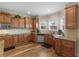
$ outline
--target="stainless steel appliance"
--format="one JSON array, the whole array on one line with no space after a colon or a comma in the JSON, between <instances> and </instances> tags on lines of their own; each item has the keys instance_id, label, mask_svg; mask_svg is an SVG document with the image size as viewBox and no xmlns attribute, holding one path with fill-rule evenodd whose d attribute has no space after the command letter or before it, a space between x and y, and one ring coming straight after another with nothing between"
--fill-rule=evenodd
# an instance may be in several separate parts
<instances>
[{"instance_id":1,"label":"stainless steel appliance","mask_svg":"<svg viewBox=\"0 0 79 59\"><path fill-rule=\"evenodd\" d=\"M0 29L6 29L10 28L10 24L0 24Z\"/></svg>"}]
</instances>

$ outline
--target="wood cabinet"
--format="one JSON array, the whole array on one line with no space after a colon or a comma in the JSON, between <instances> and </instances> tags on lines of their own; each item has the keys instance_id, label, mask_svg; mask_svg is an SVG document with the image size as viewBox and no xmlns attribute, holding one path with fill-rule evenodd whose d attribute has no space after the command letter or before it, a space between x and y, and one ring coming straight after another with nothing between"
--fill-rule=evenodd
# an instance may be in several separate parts
<instances>
[{"instance_id":1,"label":"wood cabinet","mask_svg":"<svg viewBox=\"0 0 79 59\"><path fill-rule=\"evenodd\" d=\"M19 44L25 43L24 42L24 36L25 35L22 34L18 35L18 40Z\"/></svg>"},{"instance_id":2,"label":"wood cabinet","mask_svg":"<svg viewBox=\"0 0 79 59\"><path fill-rule=\"evenodd\" d=\"M75 53L75 47L76 49L75 44L75 42L66 40L62 40L62 54L63 56L67 56L71 57L76 56Z\"/></svg>"},{"instance_id":3,"label":"wood cabinet","mask_svg":"<svg viewBox=\"0 0 79 59\"><path fill-rule=\"evenodd\" d=\"M14 41L13 36L5 35L4 37L3 35L4 44L4 48L7 48L15 46L14 45Z\"/></svg>"},{"instance_id":4,"label":"wood cabinet","mask_svg":"<svg viewBox=\"0 0 79 59\"><path fill-rule=\"evenodd\" d=\"M13 39L14 39L15 46L18 45L30 42L32 42L31 38L31 34L20 34L16 35L13 35Z\"/></svg>"},{"instance_id":5,"label":"wood cabinet","mask_svg":"<svg viewBox=\"0 0 79 59\"><path fill-rule=\"evenodd\" d=\"M33 18L32 19L32 29L36 29L36 20L37 22L36 17L35 17Z\"/></svg>"},{"instance_id":6,"label":"wood cabinet","mask_svg":"<svg viewBox=\"0 0 79 59\"><path fill-rule=\"evenodd\" d=\"M25 20L25 28L32 28L32 19L30 17L26 17L24 18Z\"/></svg>"},{"instance_id":7,"label":"wood cabinet","mask_svg":"<svg viewBox=\"0 0 79 59\"><path fill-rule=\"evenodd\" d=\"M77 13L78 6L76 5L69 7L65 9L66 19L66 28L69 29L76 29L77 27L77 15L78 11Z\"/></svg>"},{"instance_id":8,"label":"wood cabinet","mask_svg":"<svg viewBox=\"0 0 79 59\"><path fill-rule=\"evenodd\" d=\"M48 43L48 34L45 34L44 37L44 42L47 43Z\"/></svg>"},{"instance_id":9,"label":"wood cabinet","mask_svg":"<svg viewBox=\"0 0 79 59\"><path fill-rule=\"evenodd\" d=\"M59 55L62 55L62 51L61 53L62 49L62 45L61 42L62 44L61 39L55 38L53 39L55 39L54 42L55 42L54 45L55 52Z\"/></svg>"},{"instance_id":10,"label":"wood cabinet","mask_svg":"<svg viewBox=\"0 0 79 59\"><path fill-rule=\"evenodd\" d=\"M9 13L5 12L0 12L0 23L3 23L8 24L6 23L10 24L11 22L11 15Z\"/></svg>"},{"instance_id":11,"label":"wood cabinet","mask_svg":"<svg viewBox=\"0 0 79 59\"><path fill-rule=\"evenodd\" d=\"M46 34L44 36L44 42L50 45L54 46L53 43L53 36Z\"/></svg>"},{"instance_id":12,"label":"wood cabinet","mask_svg":"<svg viewBox=\"0 0 79 59\"><path fill-rule=\"evenodd\" d=\"M28 36L28 34L24 34L24 43L27 43L29 41Z\"/></svg>"},{"instance_id":13,"label":"wood cabinet","mask_svg":"<svg viewBox=\"0 0 79 59\"><path fill-rule=\"evenodd\" d=\"M22 18L18 20L19 22L19 28L24 28L25 26L25 22L24 18Z\"/></svg>"},{"instance_id":14,"label":"wood cabinet","mask_svg":"<svg viewBox=\"0 0 79 59\"><path fill-rule=\"evenodd\" d=\"M62 56L68 57L75 56L76 56L76 51L75 42L73 41L71 41L63 39L52 37L48 34L45 34L44 37L44 42L50 45L52 45L57 55Z\"/></svg>"},{"instance_id":15,"label":"wood cabinet","mask_svg":"<svg viewBox=\"0 0 79 59\"><path fill-rule=\"evenodd\" d=\"M14 42L15 46L19 44L19 42L18 35L13 35Z\"/></svg>"},{"instance_id":16,"label":"wood cabinet","mask_svg":"<svg viewBox=\"0 0 79 59\"><path fill-rule=\"evenodd\" d=\"M19 19L15 18L12 18L11 21L11 26L14 28L24 28L25 26L25 22L24 18Z\"/></svg>"},{"instance_id":17,"label":"wood cabinet","mask_svg":"<svg viewBox=\"0 0 79 59\"><path fill-rule=\"evenodd\" d=\"M31 42L31 34L28 34L27 37L27 41L30 42Z\"/></svg>"},{"instance_id":18,"label":"wood cabinet","mask_svg":"<svg viewBox=\"0 0 79 59\"><path fill-rule=\"evenodd\" d=\"M19 28L19 21L18 20L20 19L12 18L11 21L11 27L14 28Z\"/></svg>"},{"instance_id":19,"label":"wood cabinet","mask_svg":"<svg viewBox=\"0 0 79 59\"><path fill-rule=\"evenodd\" d=\"M31 42L36 42L37 36L37 34L33 32L31 34Z\"/></svg>"},{"instance_id":20,"label":"wood cabinet","mask_svg":"<svg viewBox=\"0 0 79 59\"><path fill-rule=\"evenodd\" d=\"M36 21L37 23L36 17L26 17L25 20L25 28L37 29L36 28Z\"/></svg>"}]
</instances>

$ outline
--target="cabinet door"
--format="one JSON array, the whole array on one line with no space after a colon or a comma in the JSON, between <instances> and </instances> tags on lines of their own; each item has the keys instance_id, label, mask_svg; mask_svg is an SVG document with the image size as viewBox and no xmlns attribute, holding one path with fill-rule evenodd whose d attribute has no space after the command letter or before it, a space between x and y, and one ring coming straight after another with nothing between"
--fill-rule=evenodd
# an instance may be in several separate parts
<instances>
[{"instance_id":1,"label":"cabinet door","mask_svg":"<svg viewBox=\"0 0 79 59\"><path fill-rule=\"evenodd\" d=\"M18 39L20 45L21 44L24 42L24 36L22 35L18 35Z\"/></svg>"},{"instance_id":2,"label":"cabinet door","mask_svg":"<svg viewBox=\"0 0 79 59\"><path fill-rule=\"evenodd\" d=\"M63 46L62 55L68 57L74 57L75 56L75 52L74 54L75 50L75 49L71 47Z\"/></svg>"},{"instance_id":3,"label":"cabinet door","mask_svg":"<svg viewBox=\"0 0 79 59\"><path fill-rule=\"evenodd\" d=\"M36 19L33 19L32 22L32 29L36 29Z\"/></svg>"},{"instance_id":4,"label":"cabinet door","mask_svg":"<svg viewBox=\"0 0 79 59\"><path fill-rule=\"evenodd\" d=\"M28 35L29 34L24 34L24 42L27 43L28 41L27 37Z\"/></svg>"},{"instance_id":5,"label":"cabinet door","mask_svg":"<svg viewBox=\"0 0 79 59\"><path fill-rule=\"evenodd\" d=\"M4 41L4 48L8 48L9 46L9 42L7 36L5 36L3 37Z\"/></svg>"},{"instance_id":6,"label":"cabinet door","mask_svg":"<svg viewBox=\"0 0 79 59\"><path fill-rule=\"evenodd\" d=\"M62 46L61 43L61 39L55 38L55 52L59 55L61 55Z\"/></svg>"},{"instance_id":7,"label":"cabinet door","mask_svg":"<svg viewBox=\"0 0 79 59\"><path fill-rule=\"evenodd\" d=\"M18 39L18 35L14 35L13 37L15 44L15 45L19 44Z\"/></svg>"},{"instance_id":8,"label":"cabinet door","mask_svg":"<svg viewBox=\"0 0 79 59\"><path fill-rule=\"evenodd\" d=\"M74 29L77 28L77 6L76 5L68 8L66 8L65 12L66 10L66 28L70 29Z\"/></svg>"},{"instance_id":9,"label":"cabinet door","mask_svg":"<svg viewBox=\"0 0 79 59\"><path fill-rule=\"evenodd\" d=\"M31 42L31 35L30 33L27 37L28 42Z\"/></svg>"},{"instance_id":10,"label":"cabinet door","mask_svg":"<svg viewBox=\"0 0 79 59\"><path fill-rule=\"evenodd\" d=\"M23 22L25 22L24 19L20 19L19 22L19 26L20 28L24 28L25 23Z\"/></svg>"},{"instance_id":11,"label":"cabinet door","mask_svg":"<svg viewBox=\"0 0 79 59\"><path fill-rule=\"evenodd\" d=\"M48 43L48 44L52 45L53 41L52 35L51 37L49 34Z\"/></svg>"},{"instance_id":12,"label":"cabinet door","mask_svg":"<svg viewBox=\"0 0 79 59\"><path fill-rule=\"evenodd\" d=\"M28 28L32 28L32 22L31 18L27 17L25 19L25 27Z\"/></svg>"},{"instance_id":13,"label":"cabinet door","mask_svg":"<svg viewBox=\"0 0 79 59\"><path fill-rule=\"evenodd\" d=\"M3 23L3 16L4 15L0 14L0 23Z\"/></svg>"},{"instance_id":14,"label":"cabinet door","mask_svg":"<svg viewBox=\"0 0 79 59\"><path fill-rule=\"evenodd\" d=\"M11 25L13 28L18 28L19 26L19 20L14 18L10 21L12 22Z\"/></svg>"},{"instance_id":15,"label":"cabinet door","mask_svg":"<svg viewBox=\"0 0 79 59\"><path fill-rule=\"evenodd\" d=\"M9 16L12 16L5 13L1 12L3 13L0 13L0 23L10 23L11 17Z\"/></svg>"},{"instance_id":16,"label":"cabinet door","mask_svg":"<svg viewBox=\"0 0 79 59\"><path fill-rule=\"evenodd\" d=\"M9 47L14 46L14 40L12 36L5 36L3 37L4 41L4 48L8 48Z\"/></svg>"},{"instance_id":17,"label":"cabinet door","mask_svg":"<svg viewBox=\"0 0 79 59\"><path fill-rule=\"evenodd\" d=\"M66 40L62 40L62 54L63 56L72 57L73 56L74 57L76 52L75 51L75 44L74 43L76 42Z\"/></svg>"},{"instance_id":18,"label":"cabinet door","mask_svg":"<svg viewBox=\"0 0 79 59\"><path fill-rule=\"evenodd\" d=\"M10 24L11 22L11 17L7 15L4 15L4 22Z\"/></svg>"},{"instance_id":19,"label":"cabinet door","mask_svg":"<svg viewBox=\"0 0 79 59\"><path fill-rule=\"evenodd\" d=\"M6 40L8 40L8 47L14 46L14 40L12 36L6 36Z\"/></svg>"},{"instance_id":20,"label":"cabinet door","mask_svg":"<svg viewBox=\"0 0 79 59\"><path fill-rule=\"evenodd\" d=\"M37 36L35 33L32 33L31 36L31 42L36 42Z\"/></svg>"},{"instance_id":21,"label":"cabinet door","mask_svg":"<svg viewBox=\"0 0 79 59\"><path fill-rule=\"evenodd\" d=\"M48 43L48 34L45 34L44 37L44 42L47 43Z\"/></svg>"}]
</instances>

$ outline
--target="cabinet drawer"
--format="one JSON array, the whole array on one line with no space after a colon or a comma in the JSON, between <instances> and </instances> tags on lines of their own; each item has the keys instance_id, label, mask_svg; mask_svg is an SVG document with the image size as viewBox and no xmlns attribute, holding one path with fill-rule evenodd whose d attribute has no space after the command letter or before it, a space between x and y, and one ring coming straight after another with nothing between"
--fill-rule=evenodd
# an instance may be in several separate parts
<instances>
[{"instance_id":1,"label":"cabinet drawer","mask_svg":"<svg viewBox=\"0 0 79 59\"><path fill-rule=\"evenodd\" d=\"M62 43L64 46L73 47L75 46L75 42L74 41L62 40Z\"/></svg>"},{"instance_id":2,"label":"cabinet drawer","mask_svg":"<svg viewBox=\"0 0 79 59\"><path fill-rule=\"evenodd\" d=\"M69 57L74 56L75 56L75 48L66 47L64 46L62 51L62 55L65 56Z\"/></svg>"}]
</instances>

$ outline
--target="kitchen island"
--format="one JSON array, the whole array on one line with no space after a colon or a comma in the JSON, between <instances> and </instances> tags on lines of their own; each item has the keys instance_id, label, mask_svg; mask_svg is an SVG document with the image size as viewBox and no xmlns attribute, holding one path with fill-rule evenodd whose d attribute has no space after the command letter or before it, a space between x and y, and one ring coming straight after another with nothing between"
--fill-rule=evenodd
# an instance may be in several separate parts
<instances>
[{"instance_id":1,"label":"kitchen island","mask_svg":"<svg viewBox=\"0 0 79 59\"><path fill-rule=\"evenodd\" d=\"M31 30L23 29L11 29L9 30L0 30L1 31L0 34L0 40L4 40L4 49L2 50L6 51L14 48L16 47L16 45L20 44L18 45L32 41L31 40L30 35L31 37Z\"/></svg>"},{"instance_id":2,"label":"kitchen island","mask_svg":"<svg viewBox=\"0 0 79 59\"><path fill-rule=\"evenodd\" d=\"M4 40L1 39L0 42L0 56L3 56L4 48Z\"/></svg>"}]
</instances>

